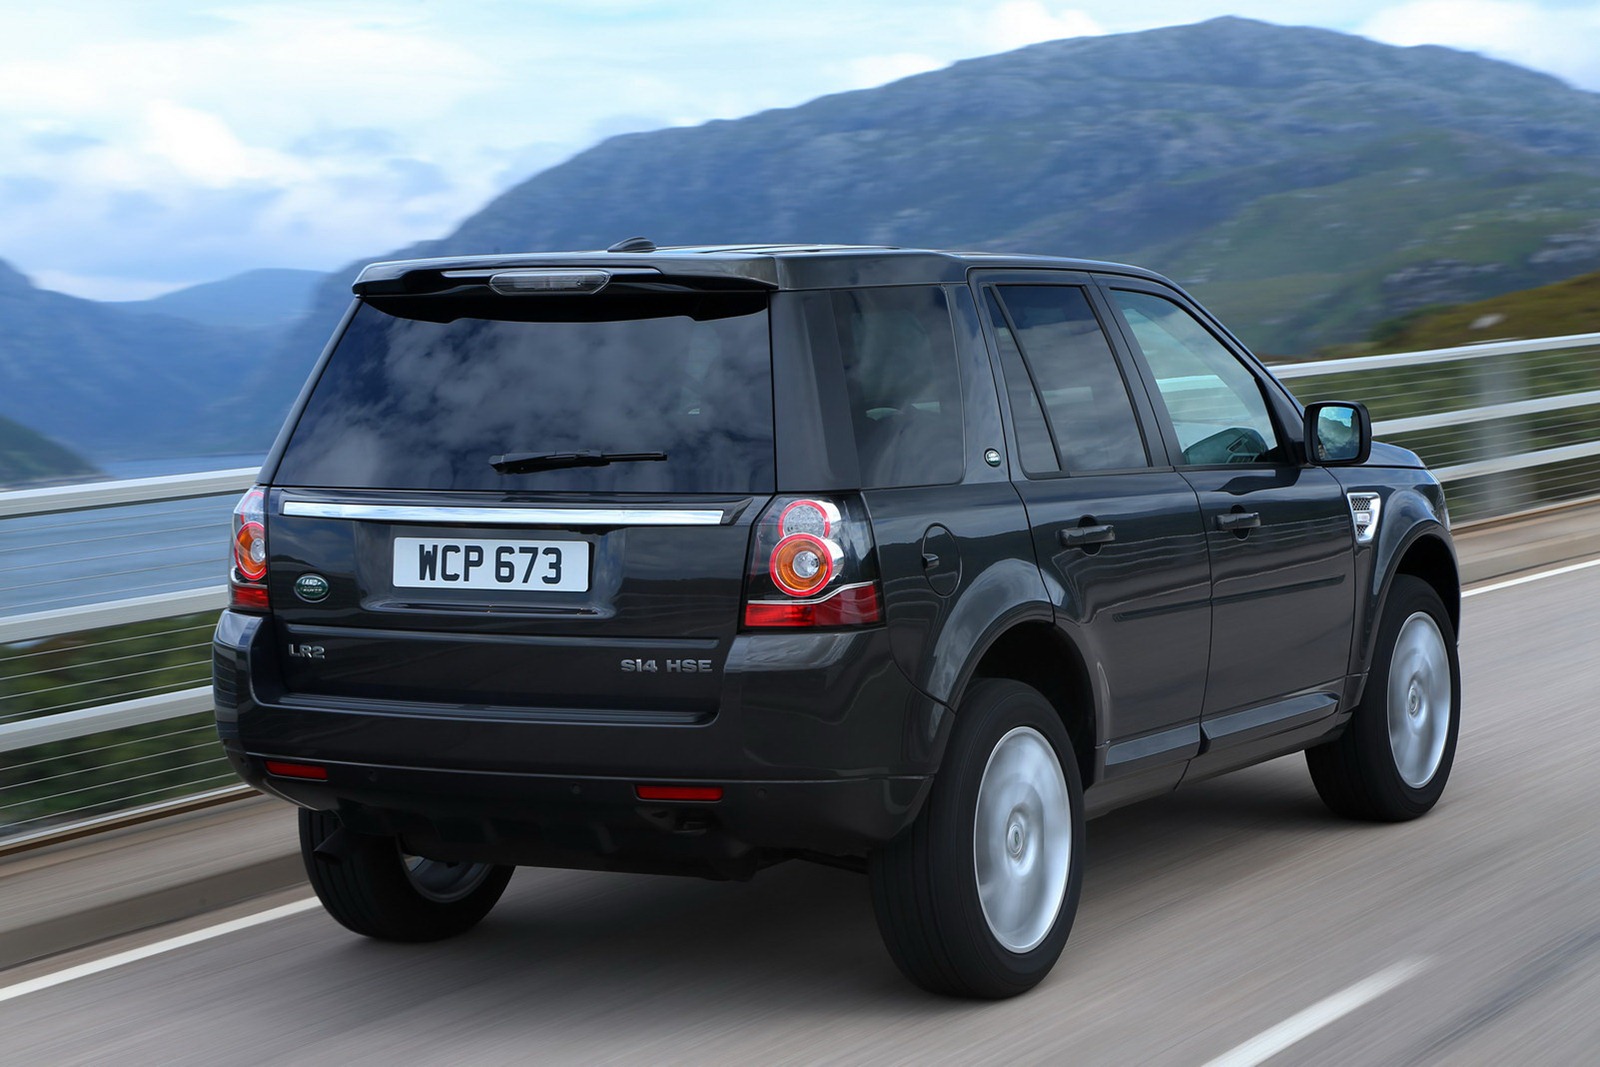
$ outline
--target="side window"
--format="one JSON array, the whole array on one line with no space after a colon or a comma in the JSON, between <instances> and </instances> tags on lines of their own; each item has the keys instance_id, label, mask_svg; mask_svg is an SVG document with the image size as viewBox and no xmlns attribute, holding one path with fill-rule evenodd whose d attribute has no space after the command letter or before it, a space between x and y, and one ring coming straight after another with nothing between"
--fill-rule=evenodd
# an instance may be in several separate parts
<instances>
[{"instance_id":1,"label":"side window","mask_svg":"<svg viewBox=\"0 0 1600 1067\"><path fill-rule=\"evenodd\" d=\"M1187 310L1167 298L1142 292L1113 289L1111 296L1120 308L1151 369L1175 431L1185 465L1212 465L1277 461L1283 454L1258 379Z\"/></svg>"},{"instance_id":2,"label":"side window","mask_svg":"<svg viewBox=\"0 0 1600 1067\"><path fill-rule=\"evenodd\" d=\"M840 290L831 294L863 484L867 488L944 484L959 481L963 473L964 433L958 368L948 307L941 288L918 287Z\"/></svg>"},{"instance_id":3,"label":"side window","mask_svg":"<svg viewBox=\"0 0 1600 1067\"><path fill-rule=\"evenodd\" d=\"M1025 472L1031 474L1059 473L1060 467L1055 446L1051 438L1036 391L1017 344L994 291L986 289L986 308L997 338L1003 373L1018 440L1021 464Z\"/></svg>"},{"instance_id":4,"label":"side window","mask_svg":"<svg viewBox=\"0 0 1600 1067\"><path fill-rule=\"evenodd\" d=\"M1062 285L1017 285L998 288L1024 362L1042 403L1061 468L1071 473L1146 467L1149 459L1128 390L1111 347L1082 288Z\"/></svg>"}]
</instances>

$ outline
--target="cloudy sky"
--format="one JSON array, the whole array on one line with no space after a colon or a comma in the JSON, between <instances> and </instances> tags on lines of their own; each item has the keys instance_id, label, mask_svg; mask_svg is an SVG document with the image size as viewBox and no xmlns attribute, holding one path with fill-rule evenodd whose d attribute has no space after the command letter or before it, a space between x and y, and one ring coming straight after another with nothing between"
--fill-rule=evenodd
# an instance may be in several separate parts
<instances>
[{"instance_id":1,"label":"cloudy sky","mask_svg":"<svg viewBox=\"0 0 1600 1067\"><path fill-rule=\"evenodd\" d=\"M734 117L838 91L867 87L971 57L1062 37L1124 32L1235 14L1284 24L1322 26L1396 44L1444 44L1514 61L1600 92L1600 0L1268 0L963 0L752 2L748 0L323 0L315 3L161 0L0 1L0 257L47 287L99 299L132 299L265 265L326 269L446 232L501 190L611 134Z\"/></svg>"}]
</instances>

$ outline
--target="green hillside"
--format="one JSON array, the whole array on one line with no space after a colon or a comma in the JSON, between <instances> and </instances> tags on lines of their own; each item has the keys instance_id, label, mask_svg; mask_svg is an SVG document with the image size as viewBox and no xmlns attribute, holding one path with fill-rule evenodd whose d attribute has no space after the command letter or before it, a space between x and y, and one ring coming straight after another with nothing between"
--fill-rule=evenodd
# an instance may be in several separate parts
<instances>
[{"instance_id":1,"label":"green hillside","mask_svg":"<svg viewBox=\"0 0 1600 1067\"><path fill-rule=\"evenodd\" d=\"M27 483L60 481L93 476L100 472L85 460L68 449L13 421L0 417L0 486L13 487Z\"/></svg>"},{"instance_id":2,"label":"green hillside","mask_svg":"<svg viewBox=\"0 0 1600 1067\"><path fill-rule=\"evenodd\" d=\"M1510 293L1477 302L1450 307L1426 309L1379 325L1367 343L1340 348L1339 355L1357 355L1381 352L1409 351L1456 346L1490 340L1531 338L1600 333L1600 271L1537 288Z\"/></svg>"}]
</instances>

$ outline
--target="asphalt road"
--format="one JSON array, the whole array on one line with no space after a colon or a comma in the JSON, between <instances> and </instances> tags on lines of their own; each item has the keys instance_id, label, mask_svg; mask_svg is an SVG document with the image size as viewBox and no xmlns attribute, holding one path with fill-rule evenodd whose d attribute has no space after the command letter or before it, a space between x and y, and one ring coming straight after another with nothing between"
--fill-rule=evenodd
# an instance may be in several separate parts
<instances>
[{"instance_id":1,"label":"asphalt road","mask_svg":"<svg viewBox=\"0 0 1600 1067\"><path fill-rule=\"evenodd\" d=\"M403 947L360 940L314 909L7 1000L15 982L135 945L132 940L0 975L0 1063L142 1063L1065 1062L1089 1064L1201 1064L1236 1049L1233 1063L1259 1062L1262 1047L1238 1048L1287 1022L1304 1036L1267 1062L1286 1064L1600 1064L1600 644L1600 567L1476 595L1467 601L1463 640L1465 715L1455 772L1441 804L1429 817L1400 827L1346 824L1323 812L1299 757L1290 757L1117 812L1089 826L1090 863L1076 928L1056 972L1031 995L994 1005L928 998L903 982L881 948L861 876L802 864L784 865L747 884L521 870L494 914L470 936L437 946Z\"/></svg>"}]
</instances>

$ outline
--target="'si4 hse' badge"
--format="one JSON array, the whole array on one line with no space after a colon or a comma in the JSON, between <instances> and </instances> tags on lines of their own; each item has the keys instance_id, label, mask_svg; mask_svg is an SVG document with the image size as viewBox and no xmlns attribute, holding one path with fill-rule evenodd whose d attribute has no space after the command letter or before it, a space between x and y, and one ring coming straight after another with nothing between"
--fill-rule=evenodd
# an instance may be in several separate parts
<instances>
[{"instance_id":1,"label":"'si4 hse' badge","mask_svg":"<svg viewBox=\"0 0 1600 1067\"><path fill-rule=\"evenodd\" d=\"M296 595L307 602L319 602L326 598L330 591L330 585L324 577L316 574L305 574L296 579L294 586Z\"/></svg>"}]
</instances>

